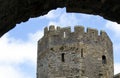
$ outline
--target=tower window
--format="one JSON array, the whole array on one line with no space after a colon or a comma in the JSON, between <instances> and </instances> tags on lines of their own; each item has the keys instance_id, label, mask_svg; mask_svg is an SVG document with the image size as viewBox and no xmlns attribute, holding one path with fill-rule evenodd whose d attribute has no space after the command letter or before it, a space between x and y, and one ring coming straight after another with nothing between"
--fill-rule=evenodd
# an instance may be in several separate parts
<instances>
[{"instance_id":1,"label":"tower window","mask_svg":"<svg viewBox=\"0 0 120 78\"><path fill-rule=\"evenodd\" d=\"M65 58L64 57L65 53L63 53L62 52L61 57L62 62L65 62Z\"/></svg>"},{"instance_id":2,"label":"tower window","mask_svg":"<svg viewBox=\"0 0 120 78\"><path fill-rule=\"evenodd\" d=\"M106 64L107 63L106 58L106 56L104 54L102 57L102 64Z\"/></svg>"},{"instance_id":3,"label":"tower window","mask_svg":"<svg viewBox=\"0 0 120 78\"><path fill-rule=\"evenodd\" d=\"M101 78L103 77L103 74L100 73L99 76Z\"/></svg>"},{"instance_id":4,"label":"tower window","mask_svg":"<svg viewBox=\"0 0 120 78\"><path fill-rule=\"evenodd\" d=\"M82 72L82 76L84 76L85 72L84 70L80 71Z\"/></svg>"},{"instance_id":5,"label":"tower window","mask_svg":"<svg viewBox=\"0 0 120 78\"><path fill-rule=\"evenodd\" d=\"M83 57L83 49L81 49L81 57Z\"/></svg>"}]
</instances>

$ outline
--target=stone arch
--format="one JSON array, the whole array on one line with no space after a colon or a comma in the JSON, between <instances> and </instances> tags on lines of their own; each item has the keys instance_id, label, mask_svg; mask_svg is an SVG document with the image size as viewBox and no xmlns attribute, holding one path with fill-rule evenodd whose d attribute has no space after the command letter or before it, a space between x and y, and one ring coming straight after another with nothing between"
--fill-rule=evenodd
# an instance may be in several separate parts
<instances>
[{"instance_id":1,"label":"stone arch","mask_svg":"<svg viewBox=\"0 0 120 78\"><path fill-rule=\"evenodd\" d=\"M5 33L11 29L15 27L15 25L20 23L23 22L27 21L30 18L32 18L44 15L48 13L49 11L57 8L61 8L66 7L67 11L68 12L83 13L90 14L99 15L105 18L106 19L113 21L117 21L115 22L120 23L120 5L118 5L116 4L120 1L118 0L113 1L115 0L48 0L50 1L46 0L1 0L0 3L0 37Z\"/></svg>"}]
</instances>

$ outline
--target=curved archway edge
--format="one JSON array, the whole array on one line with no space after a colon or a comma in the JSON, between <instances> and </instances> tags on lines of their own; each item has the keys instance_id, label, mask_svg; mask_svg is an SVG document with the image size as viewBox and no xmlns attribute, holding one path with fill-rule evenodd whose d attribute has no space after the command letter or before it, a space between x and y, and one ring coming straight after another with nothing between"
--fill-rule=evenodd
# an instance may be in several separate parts
<instances>
[{"instance_id":1,"label":"curved archway edge","mask_svg":"<svg viewBox=\"0 0 120 78\"><path fill-rule=\"evenodd\" d=\"M30 18L32 18L44 15L48 13L49 11L57 8L61 8L66 7L67 12L82 13L97 15L99 15L106 19L117 22L118 23L120 23L120 5L119 0L0 0L0 37L5 33L16 26L16 24L20 24L19 23L27 21Z\"/></svg>"}]
</instances>

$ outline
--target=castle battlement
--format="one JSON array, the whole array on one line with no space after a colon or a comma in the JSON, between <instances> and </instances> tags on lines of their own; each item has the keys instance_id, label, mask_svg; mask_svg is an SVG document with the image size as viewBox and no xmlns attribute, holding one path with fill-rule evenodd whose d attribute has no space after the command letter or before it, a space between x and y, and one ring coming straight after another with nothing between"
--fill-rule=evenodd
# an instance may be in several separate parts
<instances>
[{"instance_id":1,"label":"castle battlement","mask_svg":"<svg viewBox=\"0 0 120 78\"><path fill-rule=\"evenodd\" d=\"M103 36L101 37L106 36L107 36L106 32L102 30L100 31L100 35L97 29L87 27L89 28L86 29L86 33L85 31L85 28L82 26L75 26L74 28L74 32L72 32L70 27L66 27L62 28L58 26L56 28L54 25L50 25L52 26L46 27L44 29L44 36L45 34L49 35L53 35L57 33L58 34L65 32L66 33L70 33L68 34L73 33L75 33L75 35L80 34L80 35L85 34L92 35L96 37L99 36ZM55 33L50 33L50 32L54 32Z\"/></svg>"},{"instance_id":2,"label":"castle battlement","mask_svg":"<svg viewBox=\"0 0 120 78\"><path fill-rule=\"evenodd\" d=\"M103 40L101 41L106 40L107 40L111 41L106 32L102 30L99 32L97 29L89 28L86 29L86 31L85 33L85 28L82 26L75 26L74 28L74 32L72 32L70 27L66 27L62 28L57 26L56 28L54 25L50 25L52 26L46 27L44 29L44 36L48 36L51 37L55 36L60 37L63 39L65 38L69 38L72 37L73 38L74 37L76 39L80 39L84 37L84 38L88 38L89 36L89 39L96 41L98 41Z\"/></svg>"}]
</instances>

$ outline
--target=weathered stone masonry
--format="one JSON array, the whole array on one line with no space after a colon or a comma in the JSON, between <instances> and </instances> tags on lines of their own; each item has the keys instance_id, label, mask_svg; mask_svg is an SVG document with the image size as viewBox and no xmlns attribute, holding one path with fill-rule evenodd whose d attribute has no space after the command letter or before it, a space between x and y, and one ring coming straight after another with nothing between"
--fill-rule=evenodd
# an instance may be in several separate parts
<instances>
[{"instance_id":1,"label":"weathered stone masonry","mask_svg":"<svg viewBox=\"0 0 120 78\"><path fill-rule=\"evenodd\" d=\"M51 26L48 28L47 26L44 30L44 35L38 42L38 48L37 67L37 78L113 78L114 73L113 68L113 50L112 43L106 32L102 31L100 31L100 35L96 29L87 28L87 30L85 33L84 28L85 27L79 26L75 26L74 28L74 32L71 32L71 28L69 27L62 28L58 27Z\"/></svg>"}]
</instances>

